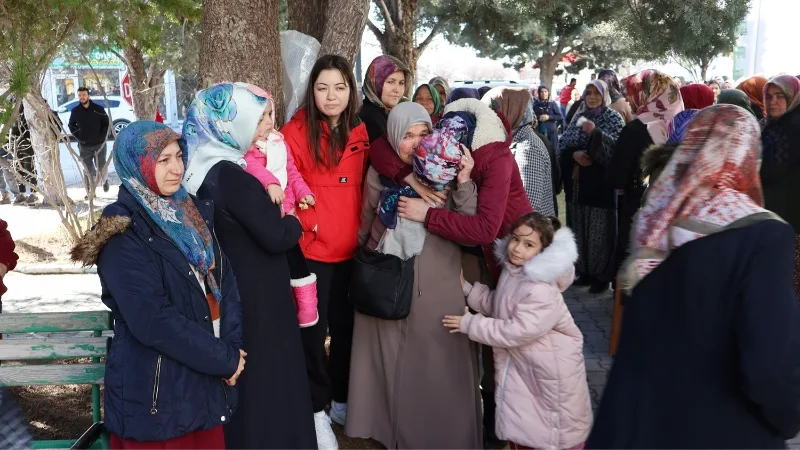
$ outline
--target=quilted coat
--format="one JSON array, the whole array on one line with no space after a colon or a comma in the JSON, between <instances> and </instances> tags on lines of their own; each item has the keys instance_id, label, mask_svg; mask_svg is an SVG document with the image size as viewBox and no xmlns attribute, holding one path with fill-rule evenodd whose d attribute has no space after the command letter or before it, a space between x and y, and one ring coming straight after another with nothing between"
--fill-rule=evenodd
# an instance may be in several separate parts
<instances>
[{"instance_id":1,"label":"quilted coat","mask_svg":"<svg viewBox=\"0 0 800 450\"><path fill-rule=\"evenodd\" d=\"M551 245L523 266L514 266L507 261L507 238L496 243L496 255L503 267L497 290L491 291L486 285L465 283L464 290L471 308L485 315L466 315L461 323L461 330L473 340L493 347L496 372L496 433L499 438L527 447L543 449L571 448L585 442L591 429L592 412L582 349L583 338L565 304L562 294L572 283L577 252L573 234L568 228L558 230Z\"/></svg>"}]
</instances>

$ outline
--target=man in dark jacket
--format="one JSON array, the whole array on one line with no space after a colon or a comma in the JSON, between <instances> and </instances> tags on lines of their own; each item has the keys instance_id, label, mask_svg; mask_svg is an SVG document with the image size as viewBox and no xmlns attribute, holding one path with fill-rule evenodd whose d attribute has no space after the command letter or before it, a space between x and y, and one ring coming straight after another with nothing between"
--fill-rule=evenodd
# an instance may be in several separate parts
<instances>
[{"instance_id":1,"label":"man in dark jacket","mask_svg":"<svg viewBox=\"0 0 800 450\"><path fill-rule=\"evenodd\" d=\"M72 109L68 125L70 132L77 139L81 157L87 172L84 178L87 189L95 183L98 171L102 171L106 164L106 143L109 127L109 119L104 109L99 105L90 101L88 88L80 87L78 93L80 104ZM104 180L103 190L108 193L109 187L108 180ZM86 176L91 177L89 181Z\"/></svg>"}]
</instances>

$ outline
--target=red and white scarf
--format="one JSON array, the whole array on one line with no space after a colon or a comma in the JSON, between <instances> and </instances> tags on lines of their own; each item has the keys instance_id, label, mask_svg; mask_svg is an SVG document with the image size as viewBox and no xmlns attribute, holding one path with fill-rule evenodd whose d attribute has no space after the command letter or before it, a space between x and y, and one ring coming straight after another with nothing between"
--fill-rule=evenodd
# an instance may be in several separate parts
<instances>
[{"instance_id":1,"label":"red and white scarf","mask_svg":"<svg viewBox=\"0 0 800 450\"><path fill-rule=\"evenodd\" d=\"M649 189L646 203L637 215L634 224L635 230L632 255L625 265L622 279L624 288L629 291L643 278L655 269L674 249L694 240L722 230L735 221L754 214L765 212L762 189L758 171L758 155L760 143L760 128L752 114L737 106L724 104L710 107L700 112L691 123L683 140L656 181Z\"/></svg>"}]
</instances>

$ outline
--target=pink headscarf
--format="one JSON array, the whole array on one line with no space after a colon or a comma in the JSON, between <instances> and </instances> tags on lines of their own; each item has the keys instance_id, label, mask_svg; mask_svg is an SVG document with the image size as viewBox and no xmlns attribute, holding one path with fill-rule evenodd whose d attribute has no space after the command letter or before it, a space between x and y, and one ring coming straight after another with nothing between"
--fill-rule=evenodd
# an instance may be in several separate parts
<instances>
[{"instance_id":1,"label":"pink headscarf","mask_svg":"<svg viewBox=\"0 0 800 450\"><path fill-rule=\"evenodd\" d=\"M654 144L664 144L668 138L668 125L674 116L685 109L679 86L671 77L657 70L649 69L627 77L623 82L627 98L631 105L636 118L646 125Z\"/></svg>"},{"instance_id":2,"label":"pink headscarf","mask_svg":"<svg viewBox=\"0 0 800 450\"><path fill-rule=\"evenodd\" d=\"M646 202L634 220L635 237L633 242L634 250L625 267L623 282L625 289L630 291L636 283L650 273L675 249L691 241L721 230L741 218L765 211L763 193L758 171L758 155L761 144L760 128L752 114L735 105L721 104L703 109L689 124L685 137L650 190Z\"/></svg>"}]
</instances>

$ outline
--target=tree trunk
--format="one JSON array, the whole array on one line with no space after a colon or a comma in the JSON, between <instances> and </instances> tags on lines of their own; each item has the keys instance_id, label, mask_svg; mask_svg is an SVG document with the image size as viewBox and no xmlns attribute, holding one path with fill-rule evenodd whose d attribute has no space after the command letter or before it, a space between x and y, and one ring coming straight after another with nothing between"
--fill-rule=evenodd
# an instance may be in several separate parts
<instances>
[{"instance_id":1,"label":"tree trunk","mask_svg":"<svg viewBox=\"0 0 800 450\"><path fill-rule=\"evenodd\" d=\"M25 115L28 124L36 162L39 169L37 186L31 186L44 197L43 202L55 208L63 225L73 242L77 243L85 229L89 229L93 224L94 214L88 214L86 228L82 226L80 218L72 206L74 202L69 198L60 158L59 137L62 131L60 126L52 115L51 110L42 96L40 87L34 82L31 91L24 99Z\"/></svg>"},{"instance_id":2,"label":"tree trunk","mask_svg":"<svg viewBox=\"0 0 800 450\"><path fill-rule=\"evenodd\" d=\"M363 33L370 7L370 0L328 0L329 9L337 13L329 15L325 28L320 55L335 54L343 57L352 63L360 48Z\"/></svg>"},{"instance_id":3,"label":"tree trunk","mask_svg":"<svg viewBox=\"0 0 800 450\"><path fill-rule=\"evenodd\" d=\"M392 25L391 27L388 20L384 20L385 28L384 34L385 38L382 47L383 53L397 58L408 66L413 75L416 73L416 67L418 56L415 46L415 40L416 24L414 20L417 4L417 0L395 0L392 2L386 2L395 5L399 14L394 14L391 19Z\"/></svg>"},{"instance_id":4,"label":"tree trunk","mask_svg":"<svg viewBox=\"0 0 800 450\"><path fill-rule=\"evenodd\" d=\"M150 74L148 74L144 59L144 55L140 48L135 44L131 42L124 50L130 82L132 92L134 112L138 120L149 120L151 121L155 119L157 107L160 102L160 85L162 80L158 73L153 73L157 70L153 64L150 68Z\"/></svg>"},{"instance_id":5,"label":"tree trunk","mask_svg":"<svg viewBox=\"0 0 800 450\"><path fill-rule=\"evenodd\" d=\"M329 7L329 0L288 0L288 29L297 31L313 37L322 43L325 30L326 18ZM341 16L342 11L335 9L331 10L338 12L332 16Z\"/></svg>"},{"instance_id":6,"label":"tree trunk","mask_svg":"<svg viewBox=\"0 0 800 450\"><path fill-rule=\"evenodd\" d=\"M63 203L61 194L66 193L66 183L64 178L59 156L59 143L56 133L52 129L49 115L50 111L39 93L39 89L34 87L24 100L25 114L31 137L31 144L33 148L36 161L40 169L37 175L38 184L37 188L45 198L46 202L57 205Z\"/></svg>"},{"instance_id":7,"label":"tree trunk","mask_svg":"<svg viewBox=\"0 0 800 450\"><path fill-rule=\"evenodd\" d=\"M282 64L278 20L278 0L204 0L204 17L199 66L200 79L198 88L202 89L223 81L252 83L273 93L278 118L283 117Z\"/></svg>"},{"instance_id":8,"label":"tree trunk","mask_svg":"<svg viewBox=\"0 0 800 450\"><path fill-rule=\"evenodd\" d=\"M561 55L545 54L536 61L537 66L540 70L540 76L541 84L549 87L551 94L550 96L552 100L555 93L552 88L552 84L558 64Z\"/></svg>"},{"instance_id":9,"label":"tree trunk","mask_svg":"<svg viewBox=\"0 0 800 450\"><path fill-rule=\"evenodd\" d=\"M710 65L710 59L708 58L701 58L700 70L701 72L701 82L705 83L707 80L707 75L708 69Z\"/></svg>"}]
</instances>

